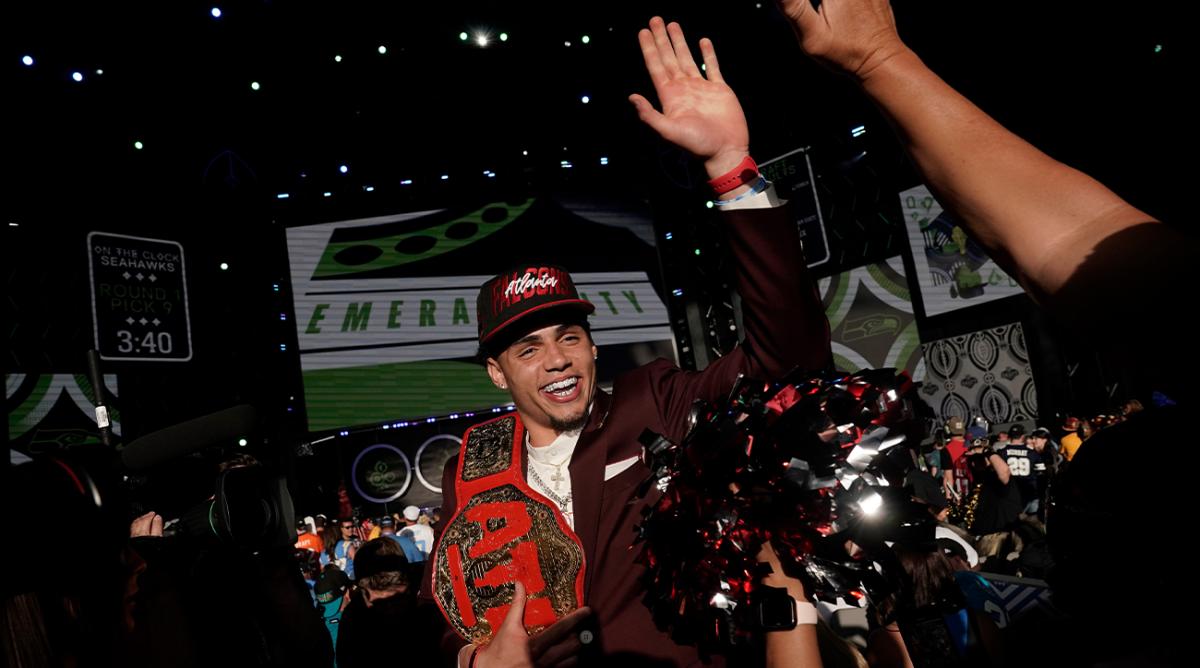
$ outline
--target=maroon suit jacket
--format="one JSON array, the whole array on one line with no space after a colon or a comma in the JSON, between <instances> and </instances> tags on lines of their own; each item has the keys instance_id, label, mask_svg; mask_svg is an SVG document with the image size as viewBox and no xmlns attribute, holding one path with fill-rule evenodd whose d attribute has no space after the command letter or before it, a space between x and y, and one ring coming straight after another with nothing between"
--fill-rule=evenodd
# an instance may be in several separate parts
<instances>
[{"instance_id":1,"label":"maroon suit jacket","mask_svg":"<svg viewBox=\"0 0 1200 668\"><path fill-rule=\"evenodd\" d=\"M636 488L650 473L640 461L605 482L605 466L640 455L639 436L646 427L678 443L687 433L687 418L694 400L718 401L727 395L740 372L757 379L774 379L797 367L813 370L827 367L831 361L828 322L802 256L796 228L785 207L725 212L729 239L737 261L738 291L742 298L745 339L739 347L700 372L683 371L662 358L617 377L611 394L598 390L590 417L581 435L569 466L574 502L575 530L584 547L586 562L585 603L596 612L603 663L630 668L643 665L680 667L700 664L695 647L677 645L657 629L643 600L643 567L637 560L640 550L632 544L644 508L658 500L659 493L653 489L645 498L632 499ZM442 484L443 496L442 517L451 517L455 511L454 479L457 457L446 463ZM447 651L461 646L463 642L451 630L442 642ZM431 569L427 568L421 596L429 598Z\"/></svg>"}]
</instances>

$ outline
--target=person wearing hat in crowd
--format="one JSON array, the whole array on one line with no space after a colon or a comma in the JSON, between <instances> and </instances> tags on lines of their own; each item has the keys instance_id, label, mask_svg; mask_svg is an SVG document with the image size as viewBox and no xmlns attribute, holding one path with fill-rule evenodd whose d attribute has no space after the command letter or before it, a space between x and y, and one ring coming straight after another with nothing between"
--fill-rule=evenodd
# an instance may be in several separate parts
<instances>
[{"instance_id":1,"label":"person wearing hat in crowd","mask_svg":"<svg viewBox=\"0 0 1200 668\"><path fill-rule=\"evenodd\" d=\"M390 515L385 515L379 519L380 537L387 538L396 542L401 548L407 560L411 563L423 562L425 559L425 554L420 551L411 535L399 535L396 531L396 520Z\"/></svg>"},{"instance_id":2,"label":"person wearing hat in crowd","mask_svg":"<svg viewBox=\"0 0 1200 668\"><path fill-rule=\"evenodd\" d=\"M965 439L966 427L965 420L958 416L953 416L946 422L950 437L945 444L952 458L957 459L964 453L967 448Z\"/></svg>"},{"instance_id":3,"label":"person wearing hat in crowd","mask_svg":"<svg viewBox=\"0 0 1200 668\"><path fill-rule=\"evenodd\" d=\"M296 529L297 531L297 540L294 546L298 549L310 551L319 556L325 548L320 537L311 531L311 526L306 520L302 519L297 521Z\"/></svg>"},{"instance_id":4,"label":"person wearing hat in crowd","mask_svg":"<svg viewBox=\"0 0 1200 668\"><path fill-rule=\"evenodd\" d=\"M335 565L329 565L322 572L315 583L314 592L316 604L331 638L332 646L336 648L342 614L350 599L351 579L339 568Z\"/></svg>"},{"instance_id":5,"label":"person wearing hat in crowd","mask_svg":"<svg viewBox=\"0 0 1200 668\"><path fill-rule=\"evenodd\" d=\"M402 521L404 525L399 533L403 536L410 536L420 552L427 558L432 549L434 541L434 532L428 525L420 522L422 514L420 509L414 505L409 505L402 511Z\"/></svg>"},{"instance_id":6,"label":"person wearing hat in crowd","mask_svg":"<svg viewBox=\"0 0 1200 668\"><path fill-rule=\"evenodd\" d=\"M1032 451L1031 455L1037 459L1033 462L1039 507L1036 513L1039 519L1044 521L1045 515L1045 505L1049 484L1057 471L1062 459L1051 437L1051 432L1043 427L1038 427L1030 433L1027 440Z\"/></svg>"},{"instance_id":7,"label":"person wearing hat in crowd","mask_svg":"<svg viewBox=\"0 0 1200 668\"><path fill-rule=\"evenodd\" d=\"M1014 445L1023 446L1027 444L1027 433L1024 425L1018 423L1011 426L1008 431L1009 440L1008 445Z\"/></svg>"},{"instance_id":8,"label":"person wearing hat in crowd","mask_svg":"<svg viewBox=\"0 0 1200 668\"><path fill-rule=\"evenodd\" d=\"M1031 431L1027 441L1032 448L1042 459L1046 466L1045 470L1048 476L1053 476L1063 459L1058 446L1053 439L1049 428L1039 427Z\"/></svg>"},{"instance_id":9,"label":"person wearing hat in crowd","mask_svg":"<svg viewBox=\"0 0 1200 668\"><path fill-rule=\"evenodd\" d=\"M974 484L972 496L978 495L969 526L964 527L974 536L979 537L1006 531L1019 517L1022 507L1019 490L1011 479L1011 471L1005 459L990 447L984 439L976 439L967 455L971 467Z\"/></svg>"},{"instance_id":10,"label":"person wearing hat in crowd","mask_svg":"<svg viewBox=\"0 0 1200 668\"><path fill-rule=\"evenodd\" d=\"M1009 438L1003 448L997 447L996 451L1007 463L1012 478L1021 496L1022 514L1026 516L1036 516L1040 508L1039 495L1039 476L1045 473L1046 467L1040 456L1026 441L1025 427L1020 424L1013 424L1008 431Z\"/></svg>"},{"instance_id":11,"label":"person wearing hat in crowd","mask_svg":"<svg viewBox=\"0 0 1200 668\"><path fill-rule=\"evenodd\" d=\"M584 556L582 607L531 638L522 633L497 633L488 644L466 645L451 630L444 638L444 649L457 653L459 665L485 668L506 655L534 661L570 655L586 642L606 666L615 661L684 667L699 662L697 647L675 643L667 633L658 630L644 601L644 566L633 543L644 512L659 498L656 489L639 498L634 491L651 472L641 460L640 434L648 428L679 444L684 438L693 401L721 401L742 375L769 381L794 369L819 370L831 365L828 322L802 255L795 225L749 157L746 119L732 90L724 83L710 41L700 41L706 71L694 64L680 27L655 17L639 35L644 60L664 111L656 111L644 97L631 96L641 119L663 137L700 158L709 174L734 259L745 324L745 341L702 371L685 371L661 358L617 377L610 392L597 387L596 360L600 352L587 319L595 307L579 295L570 272L550 262L525 262L486 281L477 301L480 355L492 384L511 395L516 412L477 427L465 437L459 455L448 461L443 478L444 537L455 531L468 500L458 496L459 468L478 469L470 444L476 434L502 433L520 467L512 486L529 488L553 507L556 527L567 528ZM428 568L423 594L433 598L442 593ZM802 625L795 631L815 643L815 629ZM577 631L586 623L588 610L594 612L595 630ZM440 537L431 564L441 562L444 539ZM807 620L807 601L795 601Z\"/></svg>"},{"instance_id":12,"label":"person wearing hat in crowd","mask_svg":"<svg viewBox=\"0 0 1200 668\"><path fill-rule=\"evenodd\" d=\"M947 498L957 503L968 494L971 487L970 468L966 460L967 434L972 430L980 430L982 435L986 434L986 427L978 427L974 425L968 429L964 420L957 416L952 416L947 422L946 427L948 438L942 451L938 475L941 477Z\"/></svg>"},{"instance_id":13,"label":"person wearing hat in crowd","mask_svg":"<svg viewBox=\"0 0 1200 668\"><path fill-rule=\"evenodd\" d=\"M974 484L971 474L971 467L968 462L967 453L975 444L988 441L989 425L986 419L981 416L976 416L967 428L964 438L966 449L961 457L954 461L955 467L955 490L960 501L968 496Z\"/></svg>"},{"instance_id":14,"label":"person wearing hat in crowd","mask_svg":"<svg viewBox=\"0 0 1200 668\"><path fill-rule=\"evenodd\" d=\"M342 613L337 634L336 655L338 668L376 667L385 665L428 666L439 665L436 659L436 643L431 640L436 630L429 610L417 605L416 583L411 576L410 564L398 542L386 536L368 542L358 549L353 562L357 578L354 590ZM396 638L409 638L410 642L395 644Z\"/></svg>"}]
</instances>

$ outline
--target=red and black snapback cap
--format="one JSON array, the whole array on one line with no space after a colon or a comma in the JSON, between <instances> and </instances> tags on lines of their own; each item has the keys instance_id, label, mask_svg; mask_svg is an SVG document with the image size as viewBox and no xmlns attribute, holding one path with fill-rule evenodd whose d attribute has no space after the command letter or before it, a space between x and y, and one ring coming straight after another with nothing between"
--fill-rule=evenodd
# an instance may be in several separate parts
<instances>
[{"instance_id":1,"label":"red and black snapback cap","mask_svg":"<svg viewBox=\"0 0 1200 668\"><path fill-rule=\"evenodd\" d=\"M585 316L594 312L595 308L593 304L581 298L569 273L560 266L541 264L527 264L501 273L481 285L477 300L477 316L479 340L481 345L491 343L502 333L509 330L516 324L527 317L553 309L566 309Z\"/></svg>"}]
</instances>

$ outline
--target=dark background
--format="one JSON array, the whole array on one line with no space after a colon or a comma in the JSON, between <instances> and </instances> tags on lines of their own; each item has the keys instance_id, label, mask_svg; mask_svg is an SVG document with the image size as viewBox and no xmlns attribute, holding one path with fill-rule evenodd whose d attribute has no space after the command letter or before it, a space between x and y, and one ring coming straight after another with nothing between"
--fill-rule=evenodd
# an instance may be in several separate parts
<instances>
[{"instance_id":1,"label":"dark background","mask_svg":"<svg viewBox=\"0 0 1200 668\"><path fill-rule=\"evenodd\" d=\"M660 266L647 268L661 281L681 341L717 349L729 346L728 335L691 331L682 315L686 300L719 293L729 271L717 250L720 244L695 166L641 127L625 97L632 92L650 93L635 35L654 13L681 22L691 41L710 36L749 117L754 154L762 160L810 145L835 253L821 275L895 256L905 246L896 193L918 181L881 118L848 81L805 61L772 2L718 2L574 3L19 2L5 9L0 70L4 78L3 350L4 373L81 373L92 340L84 237L91 229L176 240L186 248L195 358L187 364L111 363L104 371L118 374L126 438L243 401L261 408L267 441L289 445L306 440L283 241L285 226L428 208L461 208L506 195L579 192L645 208L677 241L660 246ZM1030 4L903 0L894 4L902 36L940 75L1000 121L1058 159L1083 169L1153 216L1181 225L1190 218L1194 110L1183 98L1194 78L1195 40L1185 40L1184 3L1154 1L1125 5L1071 1ZM1146 388L1123 388L1121 372L1073 343L1072 328L1046 323L1021 297L920 321L923 341L1021 319L1037 329L1042 412L1089 409ZM492 34L486 49L473 43L478 30ZM727 315L704 307L712 325ZM1166 286L1189 302L1186 286ZM862 124L868 133L852 139L850 129ZM684 366L698 362L683 351Z\"/></svg>"}]
</instances>

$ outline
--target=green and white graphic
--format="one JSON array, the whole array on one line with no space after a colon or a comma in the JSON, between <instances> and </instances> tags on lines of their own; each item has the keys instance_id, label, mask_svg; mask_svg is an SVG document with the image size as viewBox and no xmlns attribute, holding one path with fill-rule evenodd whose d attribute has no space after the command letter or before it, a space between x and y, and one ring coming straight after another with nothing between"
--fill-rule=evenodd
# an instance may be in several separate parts
<instances>
[{"instance_id":1,"label":"green and white graphic","mask_svg":"<svg viewBox=\"0 0 1200 668\"><path fill-rule=\"evenodd\" d=\"M909 239L926 316L930 317L968 306L972 306L1023 293L1021 286L989 258L978 243L968 237L965 231L949 213L945 211L923 184L900 193L902 212L906 220Z\"/></svg>"},{"instance_id":2,"label":"green and white graphic","mask_svg":"<svg viewBox=\"0 0 1200 668\"><path fill-rule=\"evenodd\" d=\"M413 229L408 226L386 226L387 222L401 222L405 217L383 218L335 223L335 232L328 240L321 258L312 275L313 280L340 279L393 268L432 258L483 240L519 218L531 206L533 199L515 203L493 203L455 219ZM375 229L380 233L364 237L350 231L356 229Z\"/></svg>"},{"instance_id":3,"label":"green and white graphic","mask_svg":"<svg viewBox=\"0 0 1200 668\"><path fill-rule=\"evenodd\" d=\"M492 203L456 218L441 210L290 228L287 235L296 323L310 429L316 431L361 424L488 408L509 403L508 395L495 389L479 366L470 362L477 349L476 295L480 284L511 263L502 246L521 240L533 201ZM597 305L592 324L596 341L607 346L671 340L667 311L644 271L571 272L581 296Z\"/></svg>"},{"instance_id":4,"label":"green and white graphic","mask_svg":"<svg viewBox=\"0 0 1200 668\"><path fill-rule=\"evenodd\" d=\"M92 385L86 374L11 374L5 376L5 404L8 409L8 428L10 440L14 446L28 453L33 453L63 449L85 443L98 442ZM110 404L108 410L113 433L121 435L120 412ZM117 376L105 374L104 379L105 388L115 397L117 393Z\"/></svg>"},{"instance_id":5,"label":"green and white graphic","mask_svg":"<svg viewBox=\"0 0 1200 668\"><path fill-rule=\"evenodd\" d=\"M840 370L851 371L867 368L895 368L906 371L917 381L922 380L925 371L913 308L901 258L897 256L884 262L857 268L818 280L818 286L830 325L834 363Z\"/></svg>"}]
</instances>

